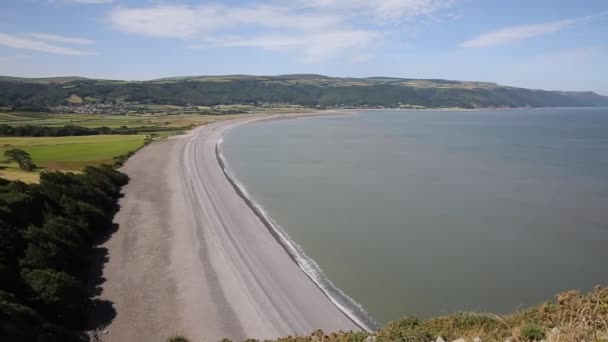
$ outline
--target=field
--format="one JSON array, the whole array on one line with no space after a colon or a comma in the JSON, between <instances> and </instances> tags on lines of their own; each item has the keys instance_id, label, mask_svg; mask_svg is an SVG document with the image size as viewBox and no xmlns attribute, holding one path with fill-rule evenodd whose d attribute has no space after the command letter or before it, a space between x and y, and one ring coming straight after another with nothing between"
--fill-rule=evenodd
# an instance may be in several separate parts
<instances>
[{"instance_id":1,"label":"field","mask_svg":"<svg viewBox=\"0 0 608 342\"><path fill-rule=\"evenodd\" d=\"M26 151L32 156L34 163L42 169L50 170L79 171L88 165L97 165L105 163L111 164L114 156L137 150L144 144L147 135L97 135L93 136L55 137L0 137L0 155L9 149L16 148ZM15 164L0 164L0 177L11 179L18 179L28 182L37 181L37 172L24 172L19 170Z\"/></svg>"},{"instance_id":2,"label":"field","mask_svg":"<svg viewBox=\"0 0 608 342\"><path fill-rule=\"evenodd\" d=\"M53 127L59 127L69 125L79 126L91 128L106 126L112 128L128 127L131 128L157 127L174 128L183 128L210 123L218 120L237 117L236 115L204 115L188 114L166 115L103 115L81 114L59 114L37 113L20 113L8 112L6 113L0 113L0 124L4 124L12 126L22 126L27 125Z\"/></svg>"},{"instance_id":3,"label":"field","mask_svg":"<svg viewBox=\"0 0 608 342\"><path fill-rule=\"evenodd\" d=\"M165 105L143 105L140 113L129 113L125 115L23 112L0 111L0 125L23 126L61 127L69 125L91 128L106 127L115 129L124 128L134 129L137 134L121 135L104 135L57 137L0 137L0 177L21 180L25 182L34 182L38 180L38 172L25 172L18 169L17 164L2 162L2 155L6 150L14 148L22 149L30 154L35 164L41 168L37 171L47 170L80 171L86 166L113 162L113 157L138 149L147 141L160 140L187 131L193 127L207 124L220 120L233 119L254 114L288 113L310 111L298 106L290 106L267 108L262 108L249 105L227 105L212 107L200 106L196 109L203 113L212 112L217 114L184 114L184 107ZM227 114L240 112L244 114Z\"/></svg>"},{"instance_id":4,"label":"field","mask_svg":"<svg viewBox=\"0 0 608 342\"><path fill-rule=\"evenodd\" d=\"M149 105L149 111L162 110L166 114L146 114L112 115L90 114L62 114L31 112L0 112L0 125L19 126L27 126L61 127L69 125L91 128L103 127L136 129L137 134L121 135L104 135L57 137L0 137L0 178L17 179L30 183L38 181L38 173L43 170L80 171L86 166L113 162L113 157L139 149L147 140L151 141L165 139L170 136L182 133L196 126L208 124L217 121L238 118L249 114L227 114L215 115L193 114L179 114L182 107ZM15 163L2 162L4 151L14 148L22 149L30 154L35 164L41 168L35 172L25 172L20 170ZM243 111L260 114L263 110L252 106L240 105L216 107L212 109L218 112ZM267 113L294 112L303 109L291 107L264 109ZM211 110L211 107L200 107L199 110Z\"/></svg>"}]
</instances>

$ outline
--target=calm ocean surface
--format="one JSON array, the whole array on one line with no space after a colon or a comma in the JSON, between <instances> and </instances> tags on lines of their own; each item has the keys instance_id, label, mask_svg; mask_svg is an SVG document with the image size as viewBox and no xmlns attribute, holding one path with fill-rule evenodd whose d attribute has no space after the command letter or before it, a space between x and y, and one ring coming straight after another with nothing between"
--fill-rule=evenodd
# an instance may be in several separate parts
<instances>
[{"instance_id":1,"label":"calm ocean surface","mask_svg":"<svg viewBox=\"0 0 608 342\"><path fill-rule=\"evenodd\" d=\"M597 284L608 285L608 108L473 111L362 111L357 114L265 122L241 126L227 133L222 147L230 168L251 194L323 270L333 283L364 306L381 323L407 315L426 317L458 311L489 311L503 313L544 301L560 291L570 289L588 289Z\"/></svg>"}]
</instances>

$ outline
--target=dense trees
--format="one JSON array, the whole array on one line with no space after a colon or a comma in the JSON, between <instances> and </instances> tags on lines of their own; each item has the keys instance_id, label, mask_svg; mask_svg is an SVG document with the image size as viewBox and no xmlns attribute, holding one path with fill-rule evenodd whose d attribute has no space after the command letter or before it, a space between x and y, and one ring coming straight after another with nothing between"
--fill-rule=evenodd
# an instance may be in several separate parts
<instances>
[{"instance_id":1,"label":"dense trees","mask_svg":"<svg viewBox=\"0 0 608 342\"><path fill-rule=\"evenodd\" d=\"M74 126L70 125L59 127L34 126L30 125L18 126L12 126L4 124L0 124L0 136L31 137L47 137L70 136L79 136L109 134L138 134L143 131L148 132L157 132L161 131L174 130L176 127L123 127L119 128L99 127L91 128L79 126Z\"/></svg>"},{"instance_id":2,"label":"dense trees","mask_svg":"<svg viewBox=\"0 0 608 342\"><path fill-rule=\"evenodd\" d=\"M8 321L0 323L0 341L79 341L85 338L74 331L83 330L90 304L87 281L90 270L90 260L91 248L99 236L105 234L111 227L121 188L128 180L127 176L108 166L88 167L80 174L53 172L42 172L39 185L29 185L16 181L0 180L0 320L10 317Z\"/></svg>"}]
</instances>

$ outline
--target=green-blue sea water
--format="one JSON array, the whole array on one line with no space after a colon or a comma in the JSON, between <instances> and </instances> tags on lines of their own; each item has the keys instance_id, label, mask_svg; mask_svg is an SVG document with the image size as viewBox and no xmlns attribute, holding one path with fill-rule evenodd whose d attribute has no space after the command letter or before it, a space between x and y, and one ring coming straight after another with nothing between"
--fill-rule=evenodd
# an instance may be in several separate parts
<instances>
[{"instance_id":1,"label":"green-blue sea water","mask_svg":"<svg viewBox=\"0 0 608 342\"><path fill-rule=\"evenodd\" d=\"M608 108L565 109L545 109L464 111L360 111L352 115L325 116L255 123L237 127L226 135L222 147L230 169L251 194L323 270L332 282L366 308L381 323L407 315L427 317L459 311L487 311L503 313L542 302L563 290L574 289L588 290L598 283L608 285Z\"/></svg>"}]
</instances>

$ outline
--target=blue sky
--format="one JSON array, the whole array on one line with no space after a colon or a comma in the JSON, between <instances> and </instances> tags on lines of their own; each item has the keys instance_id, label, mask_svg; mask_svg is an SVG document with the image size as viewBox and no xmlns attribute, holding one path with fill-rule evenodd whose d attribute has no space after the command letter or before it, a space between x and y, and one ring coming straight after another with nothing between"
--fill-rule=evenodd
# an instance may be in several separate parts
<instances>
[{"instance_id":1,"label":"blue sky","mask_svg":"<svg viewBox=\"0 0 608 342\"><path fill-rule=\"evenodd\" d=\"M608 95L608 0L279 0L206 1L202 0L163 1L149 0L3 0L0 4L0 75L35 77L44 76L77 75L100 78L139 80L182 75L250 74L265 75L308 73L353 77L384 76L490 81L507 85L554 90L589 90Z\"/></svg>"}]
</instances>

